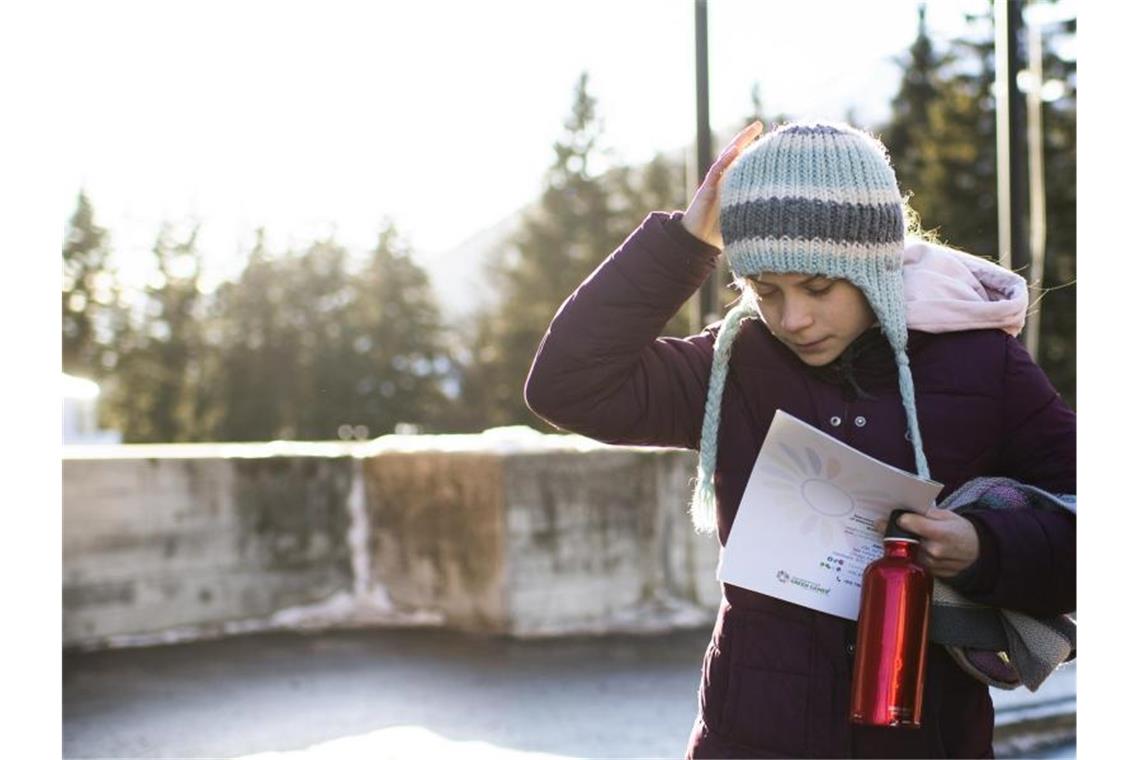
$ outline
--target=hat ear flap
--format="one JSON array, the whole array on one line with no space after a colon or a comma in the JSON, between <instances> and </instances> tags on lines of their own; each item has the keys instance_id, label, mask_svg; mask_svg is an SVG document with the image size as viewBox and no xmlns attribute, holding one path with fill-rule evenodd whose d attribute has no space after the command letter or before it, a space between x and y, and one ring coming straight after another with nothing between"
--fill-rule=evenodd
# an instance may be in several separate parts
<instances>
[{"instance_id":1,"label":"hat ear flap","mask_svg":"<svg viewBox=\"0 0 1140 760\"><path fill-rule=\"evenodd\" d=\"M721 404L732 346L744 318L754 314L753 305L749 299L742 298L725 316L715 341L701 434L697 482L690 505L690 514L696 531L700 533L711 533L716 531L716 502L713 478L716 463Z\"/></svg>"},{"instance_id":2,"label":"hat ear flap","mask_svg":"<svg viewBox=\"0 0 1140 760\"><path fill-rule=\"evenodd\" d=\"M865 294L893 351L898 371L898 382L901 399L906 415L907 431L915 456L916 473L922 478L930 480L929 466L925 456L917 417L915 388L907 351L908 332L901 269L887 267L874 274L861 276L853 281Z\"/></svg>"}]
</instances>

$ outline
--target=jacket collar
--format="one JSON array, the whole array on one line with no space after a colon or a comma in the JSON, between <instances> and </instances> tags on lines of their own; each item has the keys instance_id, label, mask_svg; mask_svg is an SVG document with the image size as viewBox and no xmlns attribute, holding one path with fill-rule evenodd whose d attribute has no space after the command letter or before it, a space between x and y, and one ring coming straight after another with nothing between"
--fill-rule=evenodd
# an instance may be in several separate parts
<instances>
[{"instance_id":1,"label":"jacket collar","mask_svg":"<svg viewBox=\"0 0 1140 760\"><path fill-rule=\"evenodd\" d=\"M883 332L876 325L867 329L858 337L833 361L820 367L804 365L811 376L828 383L842 386L853 393L856 398L876 398L870 391L898 387L898 367L892 350ZM908 354L912 354L930 339L928 334L909 330L908 339Z\"/></svg>"}]
</instances>

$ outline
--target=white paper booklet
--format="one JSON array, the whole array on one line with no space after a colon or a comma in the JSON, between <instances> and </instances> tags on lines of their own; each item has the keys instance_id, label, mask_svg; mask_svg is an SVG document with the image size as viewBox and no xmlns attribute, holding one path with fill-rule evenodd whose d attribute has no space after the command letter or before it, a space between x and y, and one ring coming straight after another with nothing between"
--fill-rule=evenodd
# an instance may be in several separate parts
<instances>
[{"instance_id":1,"label":"white paper booklet","mask_svg":"<svg viewBox=\"0 0 1140 760\"><path fill-rule=\"evenodd\" d=\"M904 508L926 514L943 485L890 466L862 453L778 409L753 468L718 566L718 580L851 620L858 618L861 584L864 568L883 554L881 535L873 529L876 519L886 519L894 508Z\"/></svg>"}]
</instances>

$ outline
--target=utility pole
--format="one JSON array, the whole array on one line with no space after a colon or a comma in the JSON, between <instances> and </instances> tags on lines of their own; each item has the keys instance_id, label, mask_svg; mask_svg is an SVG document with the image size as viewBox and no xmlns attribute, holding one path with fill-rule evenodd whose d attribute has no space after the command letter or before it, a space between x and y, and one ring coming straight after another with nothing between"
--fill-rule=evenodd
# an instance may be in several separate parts
<instances>
[{"instance_id":1,"label":"utility pole","mask_svg":"<svg viewBox=\"0 0 1140 760\"><path fill-rule=\"evenodd\" d=\"M1042 32L1041 25L1029 26L1029 69L1031 73L1031 80L1027 95L1028 155L1029 171L1029 212L1030 264L1028 279L1030 284L1043 283L1046 236L1046 212L1042 99L1042 91L1044 82ZM1027 317L1025 345L1031 356L1037 360L1040 341L1040 303Z\"/></svg>"},{"instance_id":2,"label":"utility pole","mask_svg":"<svg viewBox=\"0 0 1140 760\"><path fill-rule=\"evenodd\" d=\"M707 0L695 0L695 27L697 119L696 130L697 175L694 189L700 185L712 164L712 142L709 118L708 51L707 16ZM699 332L703 327L719 318L719 303L718 292L723 264L718 260L717 267L700 288L697 303L696 325L692 333Z\"/></svg>"},{"instance_id":3,"label":"utility pole","mask_svg":"<svg viewBox=\"0 0 1140 760\"><path fill-rule=\"evenodd\" d=\"M1017 272L1025 274L1029 264L1028 237L1026 233L1028 184L1026 165L1027 144L1026 135L1026 106L1017 84L1017 75L1023 65L1020 38L1023 25L1021 0L996 0L994 4L995 68L995 85L997 128L999 243L1000 264Z\"/></svg>"}]
</instances>

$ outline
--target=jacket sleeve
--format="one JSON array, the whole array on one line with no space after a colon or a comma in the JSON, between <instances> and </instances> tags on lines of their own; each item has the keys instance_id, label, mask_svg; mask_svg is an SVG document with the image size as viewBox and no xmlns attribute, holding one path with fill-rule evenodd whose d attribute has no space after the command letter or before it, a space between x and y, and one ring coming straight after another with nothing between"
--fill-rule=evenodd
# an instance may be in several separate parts
<instances>
[{"instance_id":1,"label":"jacket sleeve","mask_svg":"<svg viewBox=\"0 0 1140 760\"><path fill-rule=\"evenodd\" d=\"M1041 616L1069 613L1076 609L1076 515L1063 510L1026 509L980 510L965 515L978 531L980 546L978 562L949 582L965 595L978 602ZM1007 336L1004 403L1004 444L1000 457L1001 471L996 473L1056 494L1076 494L1076 417L1019 341Z\"/></svg>"},{"instance_id":2,"label":"jacket sleeve","mask_svg":"<svg viewBox=\"0 0 1140 760\"><path fill-rule=\"evenodd\" d=\"M654 212L562 303L540 343L525 384L524 397L529 409L555 426L608 443L698 448L716 326L688 338L657 337L665 326L715 268L719 250L693 237L680 223L682 212Z\"/></svg>"}]
</instances>

